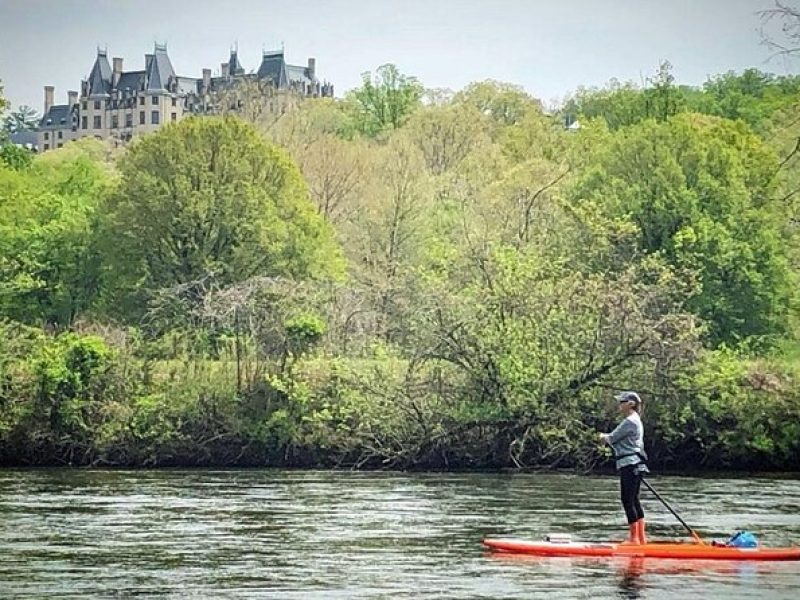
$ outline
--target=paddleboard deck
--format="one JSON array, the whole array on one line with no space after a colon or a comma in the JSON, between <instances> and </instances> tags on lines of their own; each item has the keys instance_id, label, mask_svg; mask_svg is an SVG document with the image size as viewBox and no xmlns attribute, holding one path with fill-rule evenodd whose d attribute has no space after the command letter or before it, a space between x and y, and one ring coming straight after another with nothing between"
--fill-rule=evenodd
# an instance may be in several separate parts
<instances>
[{"instance_id":1,"label":"paddleboard deck","mask_svg":"<svg viewBox=\"0 0 800 600\"><path fill-rule=\"evenodd\" d=\"M800 560L800 547L770 548L761 546L754 548L740 548L697 543L661 542L633 545L616 543L565 542L534 541L510 538L488 538L483 540L483 544L492 551L519 554L526 554L551 557L566 556L605 557L648 557L666 559L768 561L781 561Z\"/></svg>"}]
</instances>

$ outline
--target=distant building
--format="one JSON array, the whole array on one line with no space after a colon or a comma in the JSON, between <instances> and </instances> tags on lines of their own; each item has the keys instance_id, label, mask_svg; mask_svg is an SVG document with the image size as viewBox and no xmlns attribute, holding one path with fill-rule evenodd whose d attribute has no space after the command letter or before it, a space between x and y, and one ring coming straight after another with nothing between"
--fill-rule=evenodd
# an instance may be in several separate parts
<instances>
[{"instance_id":1,"label":"distant building","mask_svg":"<svg viewBox=\"0 0 800 600\"><path fill-rule=\"evenodd\" d=\"M19 130L10 134L9 139L10 143L34 152L37 152L37 135L36 131L26 130Z\"/></svg>"},{"instance_id":2,"label":"distant building","mask_svg":"<svg viewBox=\"0 0 800 600\"><path fill-rule=\"evenodd\" d=\"M268 110L275 112L285 110L286 99L333 96L333 85L317 79L315 58L309 58L306 67L286 64L283 50L262 53L262 61L256 73L246 73L239 60L237 50L232 50L228 62L221 64L220 75L212 77L211 69L204 69L200 79L176 75L165 45L155 44L154 53L145 55L144 70L123 71L123 58L115 58L110 65L106 50L98 49L96 59L87 79L82 82L80 92L69 91L66 104L54 105L54 86L45 86L44 114L37 131L37 146L43 152L60 147L68 141L89 136L101 139L111 138L124 143L137 135L154 131L164 123L176 122L188 114L206 114L220 112L219 101L227 91L236 89L237 84L257 83L256 89L276 100L268 103ZM236 102L225 110L237 110Z\"/></svg>"}]
</instances>

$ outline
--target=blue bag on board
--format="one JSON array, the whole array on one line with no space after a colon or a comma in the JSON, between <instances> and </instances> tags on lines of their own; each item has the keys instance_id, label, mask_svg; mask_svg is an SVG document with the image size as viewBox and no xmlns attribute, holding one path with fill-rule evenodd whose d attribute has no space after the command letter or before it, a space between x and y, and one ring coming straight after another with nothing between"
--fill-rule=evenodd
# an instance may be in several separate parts
<instances>
[{"instance_id":1,"label":"blue bag on board","mask_svg":"<svg viewBox=\"0 0 800 600\"><path fill-rule=\"evenodd\" d=\"M757 538L751 532L745 531L738 531L728 540L727 545L729 546L741 548L756 548L758 544Z\"/></svg>"}]
</instances>

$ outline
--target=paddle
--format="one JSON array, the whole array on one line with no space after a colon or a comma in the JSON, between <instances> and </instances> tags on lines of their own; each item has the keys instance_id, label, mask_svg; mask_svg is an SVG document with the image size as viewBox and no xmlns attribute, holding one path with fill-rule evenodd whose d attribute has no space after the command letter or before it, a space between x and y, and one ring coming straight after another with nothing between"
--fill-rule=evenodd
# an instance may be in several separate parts
<instances>
[{"instance_id":1,"label":"paddle","mask_svg":"<svg viewBox=\"0 0 800 600\"><path fill-rule=\"evenodd\" d=\"M643 475L640 480L648 489L677 519L687 530L695 541L701 545L705 545L705 542L700 537L678 514L667 502L646 480Z\"/></svg>"}]
</instances>

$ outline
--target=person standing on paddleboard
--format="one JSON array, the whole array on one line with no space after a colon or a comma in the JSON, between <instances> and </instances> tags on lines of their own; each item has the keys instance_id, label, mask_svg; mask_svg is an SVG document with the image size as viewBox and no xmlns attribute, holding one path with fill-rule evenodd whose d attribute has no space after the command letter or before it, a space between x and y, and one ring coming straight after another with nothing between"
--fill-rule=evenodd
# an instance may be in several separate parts
<instances>
[{"instance_id":1,"label":"person standing on paddleboard","mask_svg":"<svg viewBox=\"0 0 800 600\"><path fill-rule=\"evenodd\" d=\"M649 470L646 464L647 457L644 448L644 429L639 413L641 409L641 400L637 392L627 391L616 395L620 411L625 417L611 433L599 433L600 439L611 446L614 452L616 467L620 474L621 498L629 526L628 544L646 544L644 513L639 498L641 479Z\"/></svg>"}]
</instances>

